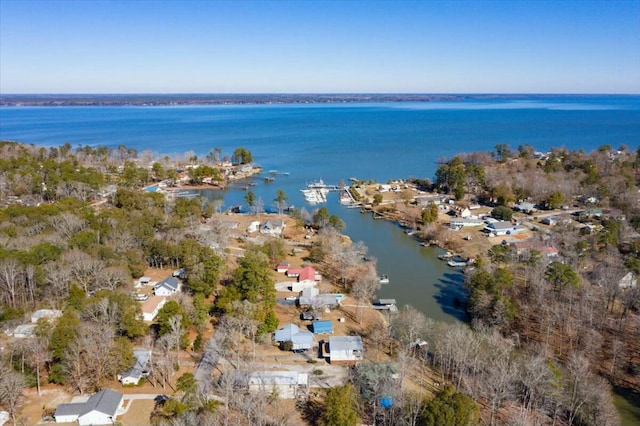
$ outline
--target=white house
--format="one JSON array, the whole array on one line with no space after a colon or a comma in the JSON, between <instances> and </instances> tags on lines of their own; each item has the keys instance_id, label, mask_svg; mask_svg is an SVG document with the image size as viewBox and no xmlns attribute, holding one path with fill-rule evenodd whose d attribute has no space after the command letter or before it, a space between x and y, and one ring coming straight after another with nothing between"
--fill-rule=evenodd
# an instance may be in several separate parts
<instances>
[{"instance_id":1,"label":"white house","mask_svg":"<svg viewBox=\"0 0 640 426\"><path fill-rule=\"evenodd\" d=\"M118 375L118 380L124 385L138 385L141 379L149 374L151 358L151 350L139 349L133 351L135 359L135 364L127 371Z\"/></svg>"},{"instance_id":2,"label":"white house","mask_svg":"<svg viewBox=\"0 0 640 426\"><path fill-rule=\"evenodd\" d=\"M484 228L484 231L496 236L511 235L515 235L520 233L526 230L526 228L520 225L515 225L510 222L502 221L498 222L491 223Z\"/></svg>"},{"instance_id":3,"label":"white house","mask_svg":"<svg viewBox=\"0 0 640 426\"><path fill-rule=\"evenodd\" d=\"M62 316L62 310L46 309L40 309L32 314L31 319L31 323L37 323L39 319L44 318L48 320L54 320Z\"/></svg>"},{"instance_id":4,"label":"white house","mask_svg":"<svg viewBox=\"0 0 640 426\"><path fill-rule=\"evenodd\" d=\"M166 298L159 296L152 296L142 303L141 308L144 321L153 321L157 315L159 311L164 305L166 302Z\"/></svg>"},{"instance_id":5,"label":"white house","mask_svg":"<svg viewBox=\"0 0 640 426\"><path fill-rule=\"evenodd\" d=\"M260 222L258 221L252 221L249 225L247 229L248 234L249 233L253 233L257 232L260 227Z\"/></svg>"},{"instance_id":6,"label":"white house","mask_svg":"<svg viewBox=\"0 0 640 426\"><path fill-rule=\"evenodd\" d=\"M275 236L279 236L283 233L285 225L283 219L270 219L263 222L260 226L260 233Z\"/></svg>"},{"instance_id":7,"label":"white house","mask_svg":"<svg viewBox=\"0 0 640 426\"><path fill-rule=\"evenodd\" d=\"M455 218L450 221L449 224L451 228L460 227L467 227L482 226L486 223L484 221L479 219L463 218Z\"/></svg>"},{"instance_id":8,"label":"white house","mask_svg":"<svg viewBox=\"0 0 640 426\"><path fill-rule=\"evenodd\" d=\"M329 338L328 351L329 362L332 364L341 364L352 365L363 360L363 344L361 336L332 336Z\"/></svg>"},{"instance_id":9,"label":"white house","mask_svg":"<svg viewBox=\"0 0 640 426\"><path fill-rule=\"evenodd\" d=\"M99 425L114 424L117 415L123 413L123 394L108 389L104 389L88 398L86 402L62 404L58 405L54 415L56 423L69 423L77 421L80 426L89 425Z\"/></svg>"},{"instance_id":10,"label":"white house","mask_svg":"<svg viewBox=\"0 0 640 426\"><path fill-rule=\"evenodd\" d=\"M154 286L154 296L170 296L176 293L180 290L180 282L176 277L171 276L162 281L158 283Z\"/></svg>"}]
</instances>

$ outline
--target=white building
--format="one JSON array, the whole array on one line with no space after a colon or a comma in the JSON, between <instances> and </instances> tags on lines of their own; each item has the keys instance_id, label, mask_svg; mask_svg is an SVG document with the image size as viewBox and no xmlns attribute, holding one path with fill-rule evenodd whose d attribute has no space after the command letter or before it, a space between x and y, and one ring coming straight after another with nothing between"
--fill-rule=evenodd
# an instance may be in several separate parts
<instances>
[{"instance_id":1,"label":"white building","mask_svg":"<svg viewBox=\"0 0 640 426\"><path fill-rule=\"evenodd\" d=\"M159 296L152 296L142 303L141 308L143 316L143 321L153 321L157 315L159 311L164 305L166 302L166 298Z\"/></svg>"},{"instance_id":2,"label":"white building","mask_svg":"<svg viewBox=\"0 0 640 426\"><path fill-rule=\"evenodd\" d=\"M176 277L171 276L162 281L158 283L154 287L154 296L170 296L180 291L180 282Z\"/></svg>"},{"instance_id":3,"label":"white building","mask_svg":"<svg viewBox=\"0 0 640 426\"><path fill-rule=\"evenodd\" d=\"M104 389L88 398L86 402L76 403L60 404L57 408L54 415L56 423L71 423L77 421L80 426L89 425L99 425L114 424L117 415L123 413L123 395L117 392L108 389Z\"/></svg>"},{"instance_id":4,"label":"white building","mask_svg":"<svg viewBox=\"0 0 640 426\"><path fill-rule=\"evenodd\" d=\"M332 364L349 364L351 365L363 360L363 344L361 336L332 336L329 338L328 349L329 362Z\"/></svg>"},{"instance_id":5,"label":"white building","mask_svg":"<svg viewBox=\"0 0 640 426\"><path fill-rule=\"evenodd\" d=\"M135 364L130 369L123 373L118 375L118 380L124 385L138 385L141 379L149 374L151 358L151 350L141 349L133 351L135 359Z\"/></svg>"}]
</instances>

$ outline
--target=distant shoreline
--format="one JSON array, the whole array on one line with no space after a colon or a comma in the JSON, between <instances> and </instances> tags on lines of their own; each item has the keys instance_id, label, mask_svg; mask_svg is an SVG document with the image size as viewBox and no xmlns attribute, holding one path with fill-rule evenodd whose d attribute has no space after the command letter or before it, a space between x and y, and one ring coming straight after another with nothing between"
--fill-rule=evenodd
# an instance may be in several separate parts
<instances>
[{"instance_id":1,"label":"distant shoreline","mask_svg":"<svg viewBox=\"0 0 640 426\"><path fill-rule=\"evenodd\" d=\"M450 101L511 99L562 98L607 97L629 97L640 96L636 94L408 94L381 94L371 94L364 93L360 94L8 94L0 95L0 106L48 106L163 106L236 105L346 103L381 102L381 103Z\"/></svg>"}]
</instances>

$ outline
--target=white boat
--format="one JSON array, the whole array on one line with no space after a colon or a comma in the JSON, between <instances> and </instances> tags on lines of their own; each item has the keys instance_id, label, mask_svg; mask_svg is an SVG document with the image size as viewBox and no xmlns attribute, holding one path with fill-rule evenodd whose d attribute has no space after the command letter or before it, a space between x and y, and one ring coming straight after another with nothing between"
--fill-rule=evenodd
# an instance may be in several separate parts
<instances>
[{"instance_id":1,"label":"white boat","mask_svg":"<svg viewBox=\"0 0 640 426\"><path fill-rule=\"evenodd\" d=\"M379 277L379 282L382 284L388 284L389 282L389 278L387 274L383 274L383 275Z\"/></svg>"}]
</instances>

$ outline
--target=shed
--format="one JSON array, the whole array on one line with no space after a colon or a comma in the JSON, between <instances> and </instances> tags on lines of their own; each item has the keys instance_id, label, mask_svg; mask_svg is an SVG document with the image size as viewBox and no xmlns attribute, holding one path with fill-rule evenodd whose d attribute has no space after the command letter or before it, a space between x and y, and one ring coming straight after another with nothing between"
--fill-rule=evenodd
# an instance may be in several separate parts
<instances>
[{"instance_id":1,"label":"shed","mask_svg":"<svg viewBox=\"0 0 640 426\"><path fill-rule=\"evenodd\" d=\"M312 329L314 334L329 334L333 332L332 322L329 320L318 320L320 321L316 321L312 322Z\"/></svg>"}]
</instances>

